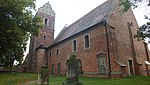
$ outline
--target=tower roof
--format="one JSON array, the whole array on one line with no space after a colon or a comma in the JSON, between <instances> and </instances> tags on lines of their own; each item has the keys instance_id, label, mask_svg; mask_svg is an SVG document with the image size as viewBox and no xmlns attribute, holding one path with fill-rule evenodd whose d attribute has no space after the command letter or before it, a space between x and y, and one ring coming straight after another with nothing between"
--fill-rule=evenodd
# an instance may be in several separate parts
<instances>
[{"instance_id":1,"label":"tower roof","mask_svg":"<svg viewBox=\"0 0 150 85\"><path fill-rule=\"evenodd\" d=\"M109 18L113 11L116 5L117 1L118 0L109 0L107 1L101 5L97 7L81 18L69 26L64 28L59 34L54 41L53 45L54 44L55 44L68 38L89 28L103 21L104 19L106 22L110 19Z\"/></svg>"},{"instance_id":2,"label":"tower roof","mask_svg":"<svg viewBox=\"0 0 150 85\"><path fill-rule=\"evenodd\" d=\"M38 9L38 12L40 12L48 15L55 16L55 13L52 9L51 4L50 6L49 2L46 3L41 7Z\"/></svg>"}]
</instances>

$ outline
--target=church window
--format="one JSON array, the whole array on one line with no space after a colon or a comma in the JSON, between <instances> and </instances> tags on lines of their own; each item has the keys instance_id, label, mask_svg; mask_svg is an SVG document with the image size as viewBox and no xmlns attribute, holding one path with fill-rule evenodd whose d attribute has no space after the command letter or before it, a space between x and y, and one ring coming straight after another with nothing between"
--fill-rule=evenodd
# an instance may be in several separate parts
<instances>
[{"instance_id":1,"label":"church window","mask_svg":"<svg viewBox=\"0 0 150 85\"><path fill-rule=\"evenodd\" d=\"M59 53L59 49L57 49L56 54L58 57Z\"/></svg>"},{"instance_id":2,"label":"church window","mask_svg":"<svg viewBox=\"0 0 150 85\"><path fill-rule=\"evenodd\" d=\"M54 64L52 64L52 73L53 75L55 71L54 68Z\"/></svg>"},{"instance_id":3,"label":"church window","mask_svg":"<svg viewBox=\"0 0 150 85\"><path fill-rule=\"evenodd\" d=\"M85 48L89 48L90 46L90 44L89 35L85 35L84 40L84 46Z\"/></svg>"},{"instance_id":4,"label":"church window","mask_svg":"<svg viewBox=\"0 0 150 85\"><path fill-rule=\"evenodd\" d=\"M99 54L97 55L98 63L98 72L101 73L106 73L106 54Z\"/></svg>"},{"instance_id":5,"label":"church window","mask_svg":"<svg viewBox=\"0 0 150 85\"><path fill-rule=\"evenodd\" d=\"M51 50L49 53L49 57L51 57Z\"/></svg>"},{"instance_id":6,"label":"church window","mask_svg":"<svg viewBox=\"0 0 150 85\"><path fill-rule=\"evenodd\" d=\"M57 73L60 73L61 71L61 63L58 63L57 69Z\"/></svg>"},{"instance_id":7,"label":"church window","mask_svg":"<svg viewBox=\"0 0 150 85\"><path fill-rule=\"evenodd\" d=\"M77 49L77 41L75 40L73 40L73 51L76 51Z\"/></svg>"}]
</instances>

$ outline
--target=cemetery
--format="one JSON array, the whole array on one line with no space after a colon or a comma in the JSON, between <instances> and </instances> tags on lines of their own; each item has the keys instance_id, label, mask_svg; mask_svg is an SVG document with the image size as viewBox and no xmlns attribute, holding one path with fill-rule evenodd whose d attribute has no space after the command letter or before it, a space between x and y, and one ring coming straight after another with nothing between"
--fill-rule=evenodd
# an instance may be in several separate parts
<instances>
[{"instance_id":1,"label":"cemetery","mask_svg":"<svg viewBox=\"0 0 150 85\"><path fill-rule=\"evenodd\" d=\"M34 16L31 11L35 10L35 0L2 0L0 3L0 85L150 85L150 55L148 47L150 41L145 42L145 38L150 38L150 23L145 24L141 27L139 27L133 12L131 8L133 3L129 3L128 0L124 1L124 0L119 1L117 0L108 0L101 4L79 19L73 23L69 26L66 25L60 32L56 38L54 38L55 24L55 12L49 2L46 3L37 10ZM30 39L29 52L25 57L24 52L26 51L26 47L28 39ZM122 9L123 5L127 6L127 8ZM150 20L150 18L145 15L145 18ZM150 6L150 0L148 0L148 6ZM125 10L122 13L121 9Z\"/></svg>"}]
</instances>

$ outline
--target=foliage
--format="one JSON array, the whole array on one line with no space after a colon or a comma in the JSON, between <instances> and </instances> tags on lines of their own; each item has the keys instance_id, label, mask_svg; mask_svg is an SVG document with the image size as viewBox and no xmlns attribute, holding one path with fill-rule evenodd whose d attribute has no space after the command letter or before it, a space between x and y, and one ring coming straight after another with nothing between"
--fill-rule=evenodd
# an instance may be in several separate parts
<instances>
[{"instance_id":1,"label":"foliage","mask_svg":"<svg viewBox=\"0 0 150 85\"><path fill-rule=\"evenodd\" d=\"M136 35L134 37L138 39L136 40L144 40L145 38L149 38L150 40L150 22L147 22L147 23L143 25L139 28L138 29Z\"/></svg>"},{"instance_id":2,"label":"foliage","mask_svg":"<svg viewBox=\"0 0 150 85\"><path fill-rule=\"evenodd\" d=\"M122 6L122 12L124 12L129 11L127 10L131 7L136 8L139 6L136 4L141 3L143 3L141 2L146 0L120 0L120 4L119 2L120 6ZM150 4L150 0L148 0L148 7Z\"/></svg>"},{"instance_id":3,"label":"foliage","mask_svg":"<svg viewBox=\"0 0 150 85\"><path fill-rule=\"evenodd\" d=\"M38 16L34 16L32 13L33 10L35 10L35 3L33 3L37 0L0 0L0 41L1 39L0 46L0 66L12 66L15 60L21 63L24 55L22 54L26 51L26 47L27 41L30 35L37 35L38 33L38 31L41 26L40 22L40 18Z\"/></svg>"},{"instance_id":4,"label":"foliage","mask_svg":"<svg viewBox=\"0 0 150 85\"><path fill-rule=\"evenodd\" d=\"M149 22L143 25L139 28L138 29L136 35L133 36L136 38L138 39L136 40L143 40L147 38L150 38L150 23ZM138 7L137 4L139 3L143 3L141 2L145 0L120 0L120 6L122 6L122 12L127 12L128 11L130 7L137 8ZM146 15L144 15L145 19L146 19L150 20L150 18ZM148 3L147 7L148 6L150 6L150 0L148 0L147 4Z\"/></svg>"}]
</instances>

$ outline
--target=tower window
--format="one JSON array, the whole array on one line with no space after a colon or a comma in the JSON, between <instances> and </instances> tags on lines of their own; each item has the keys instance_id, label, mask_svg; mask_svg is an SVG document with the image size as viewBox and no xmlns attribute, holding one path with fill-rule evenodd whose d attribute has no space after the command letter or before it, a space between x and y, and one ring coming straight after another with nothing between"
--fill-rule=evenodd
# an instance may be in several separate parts
<instances>
[{"instance_id":1,"label":"tower window","mask_svg":"<svg viewBox=\"0 0 150 85\"><path fill-rule=\"evenodd\" d=\"M43 37L46 38L45 34Z\"/></svg>"},{"instance_id":2,"label":"tower window","mask_svg":"<svg viewBox=\"0 0 150 85\"><path fill-rule=\"evenodd\" d=\"M89 34L88 36L87 34L84 38L84 46L85 48L89 48L90 46Z\"/></svg>"},{"instance_id":3,"label":"tower window","mask_svg":"<svg viewBox=\"0 0 150 85\"><path fill-rule=\"evenodd\" d=\"M45 18L44 21L44 25L47 26L48 26L48 18Z\"/></svg>"}]
</instances>

